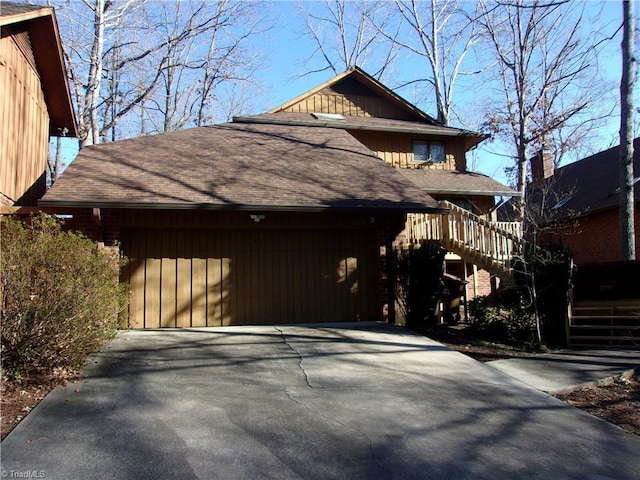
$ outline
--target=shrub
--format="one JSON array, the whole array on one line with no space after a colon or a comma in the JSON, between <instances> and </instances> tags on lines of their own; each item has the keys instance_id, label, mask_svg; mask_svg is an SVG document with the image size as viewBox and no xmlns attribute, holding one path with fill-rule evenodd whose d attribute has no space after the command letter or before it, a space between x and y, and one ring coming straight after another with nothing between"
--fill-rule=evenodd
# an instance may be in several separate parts
<instances>
[{"instance_id":1,"label":"shrub","mask_svg":"<svg viewBox=\"0 0 640 480\"><path fill-rule=\"evenodd\" d=\"M56 219L42 215L32 218L28 226L12 218L3 218L0 224L0 265L2 365L4 375L11 377L48 373L57 367L72 367L80 365L89 353L96 351L115 334L118 322L118 314L122 311L127 299L126 288L119 283L120 260L109 250L99 249L92 241L78 233L64 232Z\"/></svg>"},{"instance_id":2,"label":"shrub","mask_svg":"<svg viewBox=\"0 0 640 480\"><path fill-rule=\"evenodd\" d=\"M468 308L470 318L469 323L474 330L481 336L490 340L505 342L529 342L533 341L534 320L532 313L531 303L527 291L505 281L500 292L492 297L484 296L479 296L469 301Z\"/></svg>"}]
</instances>

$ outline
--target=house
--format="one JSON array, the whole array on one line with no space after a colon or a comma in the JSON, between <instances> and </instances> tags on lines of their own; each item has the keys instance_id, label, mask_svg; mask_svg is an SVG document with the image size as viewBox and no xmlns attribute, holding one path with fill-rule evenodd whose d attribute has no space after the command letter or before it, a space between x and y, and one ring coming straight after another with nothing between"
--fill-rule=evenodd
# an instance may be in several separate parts
<instances>
[{"instance_id":1,"label":"house","mask_svg":"<svg viewBox=\"0 0 640 480\"><path fill-rule=\"evenodd\" d=\"M13 206L34 206L46 189L46 172L50 136L77 136L76 123L70 94L57 24L53 8L15 3L3 1L0 7L0 117L2 124L0 131L0 208L9 212Z\"/></svg>"},{"instance_id":2,"label":"house","mask_svg":"<svg viewBox=\"0 0 640 480\"><path fill-rule=\"evenodd\" d=\"M356 67L265 114L237 117L230 123L132 139L85 148L40 202L42 207L64 209L73 214L75 224L97 241L119 245L129 261L122 278L133 288L127 327L142 328L347 321L394 319L394 288L384 268L398 235L407 228L407 214L443 225L442 216L455 207L465 211L467 221L489 225L494 195L514 193L485 176L466 171L464 153L484 139L483 135L441 125ZM468 206L473 212L437 201L429 194Z\"/></svg>"},{"instance_id":3,"label":"house","mask_svg":"<svg viewBox=\"0 0 640 480\"><path fill-rule=\"evenodd\" d=\"M554 170L549 157L541 154L536 155L532 160L532 182L529 195L533 202L539 202L543 197L544 211L543 225L562 236L563 241L573 254L576 264L612 262L620 260L619 190L619 145ZM640 189L636 186L634 191L635 199L635 219L636 251L640 251ZM640 182L640 138L635 138L634 143L634 181L636 185Z\"/></svg>"},{"instance_id":4,"label":"house","mask_svg":"<svg viewBox=\"0 0 640 480\"><path fill-rule=\"evenodd\" d=\"M448 251L446 266L448 272L468 282L466 297L491 293L491 276L508 274L511 255L520 237L520 222L496 222L496 197L512 197L520 194L485 175L469 171L466 162L466 153L488 137L478 133L442 125L358 68L354 67L264 114L235 118L235 122L312 126L322 125L331 128L344 129L388 164L400 170L403 176L450 210L449 215L413 213L409 215L405 231L399 240L416 244L428 239L442 240Z\"/></svg>"}]
</instances>

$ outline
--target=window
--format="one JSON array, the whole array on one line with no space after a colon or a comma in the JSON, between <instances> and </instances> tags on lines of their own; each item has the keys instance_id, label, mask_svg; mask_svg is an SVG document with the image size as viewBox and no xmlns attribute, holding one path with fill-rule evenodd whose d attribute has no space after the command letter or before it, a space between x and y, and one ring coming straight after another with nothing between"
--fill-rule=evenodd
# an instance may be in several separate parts
<instances>
[{"instance_id":1,"label":"window","mask_svg":"<svg viewBox=\"0 0 640 480\"><path fill-rule=\"evenodd\" d=\"M415 140L413 143L413 160L417 163L444 163L446 159L445 148L444 142Z\"/></svg>"}]
</instances>

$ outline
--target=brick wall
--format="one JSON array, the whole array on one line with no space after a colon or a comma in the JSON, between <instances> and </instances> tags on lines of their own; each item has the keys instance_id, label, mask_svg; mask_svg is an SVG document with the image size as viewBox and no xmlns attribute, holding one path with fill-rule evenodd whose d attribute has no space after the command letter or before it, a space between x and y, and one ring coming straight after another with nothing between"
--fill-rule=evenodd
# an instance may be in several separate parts
<instances>
[{"instance_id":1,"label":"brick wall","mask_svg":"<svg viewBox=\"0 0 640 480\"><path fill-rule=\"evenodd\" d=\"M617 209L597 212L581 218L576 226L563 229L563 240L573 253L575 264L619 261L620 257L619 234L619 215ZM640 212L636 209L635 218L636 244L636 254L640 253Z\"/></svg>"},{"instance_id":2,"label":"brick wall","mask_svg":"<svg viewBox=\"0 0 640 480\"><path fill-rule=\"evenodd\" d=\"M462 261L447 261L446 266L446 272L468 282L466 286L467 299L470 300L478 296L483 296L490 295L493 291L491 282L492 280L491 275L487 270L478 269L476 274L474 276L473 264L467 263L467 274L465 278L464 267Z\"/></svg>"},{"instance_id":3,"label":"brick wall","mask_svg":"<svg viewBox=\"0 0 640 480\"><path fill-rule=\"evenodd\" d=\"M72 212L73 218L65 220L64 225L65 230L72 230L81 232L92 240L101 243L107 246L111 246L119 239L120 231L119 212L115 210L106 210L102 209L97 213L90 209L77 210Z\"/></svg>"}]
</instances>

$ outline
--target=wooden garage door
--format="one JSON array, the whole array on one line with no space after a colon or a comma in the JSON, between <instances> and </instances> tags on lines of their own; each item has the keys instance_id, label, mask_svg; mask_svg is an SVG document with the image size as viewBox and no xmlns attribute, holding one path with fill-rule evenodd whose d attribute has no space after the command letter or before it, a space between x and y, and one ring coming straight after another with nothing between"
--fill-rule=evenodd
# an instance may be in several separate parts
<instances>
[{"instance_id":1,"label":"wooden garage door","mask_svg":"<svg viewBox=\"0 0 640 480\"><path fill-rule=\"evenodd\" d=\"M182 327L375 320L379 318L376 243L372 231L262 231L140 230L123 230L122 247L130 262L124 272L124 280L131 285L132 291L128 320L130 328Z\"/></svg>"}]
</instances>

